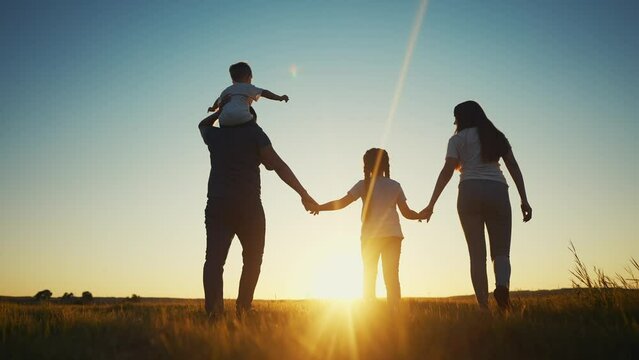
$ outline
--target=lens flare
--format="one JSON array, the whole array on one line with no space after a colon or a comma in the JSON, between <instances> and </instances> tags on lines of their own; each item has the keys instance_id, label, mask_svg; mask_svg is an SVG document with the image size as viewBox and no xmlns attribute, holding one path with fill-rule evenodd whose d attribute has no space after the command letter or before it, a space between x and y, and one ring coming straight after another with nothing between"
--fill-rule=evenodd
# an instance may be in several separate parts
<instances>
[{"instance_id":1,"label":"lens flare","mask_svg":"<svg viewBox=\"0 0 639 360\"><path fill-rule=\"evenodd\" d=\"M401 97L405 81L412 58L413 54L426 12L428 0L422 0L412 28L402 65L389 111L385 124L385 128L382 134L381 144L384 145L390 135L392 124L394 121L399 101Z\"/></svg>"},{"instance_id":2,"label":"lens flare","mask_svg":"<svg viewBox=\"0 0 639 360\"><path fill-rule=\"evenodd\" d=\"M290 73L292 78L296 78L298 73L298 68L296 64L291 64L289 68L289 73Z\"/></svg>"},{"instance_id":3,"label":"lens flare","mask_svg":"<svg viewBox=\"0 0 639 360\"><path fill-rule=\"evenodd\" d=\"M412 58L413 54L426 12L428 4L428 0L421 0L419 9L416 15L409 39L399 76L397 81L394 94L381 138L381 148L384 148L390 136L391 130L395 117L399 101L401 97L406 77ZM366 196L366 201L364 201L363 217L367 216L369 201L376 180L373 175L371 185ZM379 166L382 158L380 153L377 158L373 172L375 174L379 173Z\"/></svg>"}]
</instances>

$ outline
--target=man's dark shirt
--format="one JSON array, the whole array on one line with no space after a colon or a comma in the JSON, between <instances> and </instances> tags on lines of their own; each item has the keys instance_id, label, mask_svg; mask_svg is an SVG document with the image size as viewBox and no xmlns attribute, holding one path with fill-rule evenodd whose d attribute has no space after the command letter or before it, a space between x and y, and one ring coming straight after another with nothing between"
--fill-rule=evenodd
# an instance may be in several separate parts
<instances>
[{"instance_id":1,"label":"man's dark shirt","mask_svg":"<svg viewBox=\"0 0 639 360\"><path fill-rule=\"evenodd\" d=\"M270 140L261 128L254 121L244 125L226 128L218 128L211 126L201 126L200 130L202 137L210 152L211 167L208 185L208 198L221 197L243 199L260 199L260 149L271 144Z\"/></svg>"}]
</instances>

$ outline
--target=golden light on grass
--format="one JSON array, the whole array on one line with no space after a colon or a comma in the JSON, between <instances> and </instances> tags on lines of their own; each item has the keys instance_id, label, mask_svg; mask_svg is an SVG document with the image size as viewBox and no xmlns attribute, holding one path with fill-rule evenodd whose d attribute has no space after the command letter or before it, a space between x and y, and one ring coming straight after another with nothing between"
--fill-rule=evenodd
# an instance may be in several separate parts
<instances>
[{"instance_id":1,"label":"golden light on grass","mask_svg":"<svg viewBox=\"0 0 639 360\"><path fill-rule=\"evenodd\" d=\"M324 302L322 310L315 326L309 329L307 334L303 340L306 348L309 353L315 353L319 350L330 358L334 357L337 354L348 354L348 358L355 359L359 358L358 342L354 320L354 316L353 309L359 305L357 301L349 300L331 300Z\"/></svg>"}]
</instances>

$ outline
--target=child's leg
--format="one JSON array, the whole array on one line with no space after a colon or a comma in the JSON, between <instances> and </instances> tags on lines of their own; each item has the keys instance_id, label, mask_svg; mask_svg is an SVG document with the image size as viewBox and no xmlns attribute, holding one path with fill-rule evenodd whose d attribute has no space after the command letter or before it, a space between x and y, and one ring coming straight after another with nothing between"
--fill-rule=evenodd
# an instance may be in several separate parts
<instances>
[{"instance_id":1,"label":"child's leg","mask_svg":"<svg viewBox=\"0 0 639 360\"><path fill-rule=\"evenodd\" d=\"M376 295L376 283L378 262L381 252L378 239L362 239L361 246L361 251L363 266L363 296L365 300L375 299Z\"/></svg>"},{"instance_id":2,"label":"child's leg","mask_svg":"<svg viewBox=\"0 0 639 360\"><path fill-rule=\"evenodd\" d=\"M384 279L386 287L388 304L395 307L398 305L401 298L401 291L399 279L399 261L401 250L401 239L397 238L386 238L384 242L384 246L382 250L382 260Z\"/></svg>"}]
</instances>

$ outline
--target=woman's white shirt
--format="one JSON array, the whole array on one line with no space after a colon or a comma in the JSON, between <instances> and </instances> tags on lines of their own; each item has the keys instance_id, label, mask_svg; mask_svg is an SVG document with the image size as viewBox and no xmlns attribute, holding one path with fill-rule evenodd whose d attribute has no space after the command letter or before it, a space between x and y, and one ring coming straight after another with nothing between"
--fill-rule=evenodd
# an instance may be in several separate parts
<instances>
[{"instance_id":1,"label":"woman's white shirt","mask_svg":"<svg viewBox=\"0 0 639 360\"><path fill-rule=\"evenodd\" d=\"M488 180L501 182L507 185L507 182L502 172L498 161L492 162L484 162L481 157L481 146L477 127L471 127L463 130L452 136L448 143L446 158L450 158L457 159L460 163L460 182L467 180Z\"/></svg>"}]
</instances>

